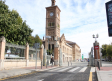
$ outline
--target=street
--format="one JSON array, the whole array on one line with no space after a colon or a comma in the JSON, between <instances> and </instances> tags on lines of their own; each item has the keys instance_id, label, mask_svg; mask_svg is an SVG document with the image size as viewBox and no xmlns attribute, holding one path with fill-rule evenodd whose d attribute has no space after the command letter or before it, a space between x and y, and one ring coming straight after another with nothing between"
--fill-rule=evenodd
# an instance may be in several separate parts
<instances>
[{"instance_id":1,"label":"street","mask_svg":"<svg viewBox=\"0 0 112 81\"><path fill-rule=\"evenodd\" d=\"M22 76L18 77L13 77L9 79L3 80L6 81L89 81L90 71L92 72L92 81L97 81L96 78L95 69L87 66L88 63L86 62L76 62L78 63L73 63L73 65L67 66L67 63L63 64L63 66L57 68L51 69L44 71L40 71L39 73L39 71L32 74ZM94 70L93 72L91 71Z\"/></svg>"}]
</instances>

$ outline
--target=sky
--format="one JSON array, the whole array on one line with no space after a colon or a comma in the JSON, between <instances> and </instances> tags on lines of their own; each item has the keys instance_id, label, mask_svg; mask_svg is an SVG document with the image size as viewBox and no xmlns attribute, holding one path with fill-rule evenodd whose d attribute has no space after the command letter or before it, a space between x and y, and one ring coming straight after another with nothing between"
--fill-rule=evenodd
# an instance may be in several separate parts
<instances>
[{"instance_id":1,"label":"sky","mask_svg":"<svg viewBox=\"0 0 112 81\"><path fill-rule=\"evenodd\" d=\"M56 0L56 4L60 9L61 10L60 17L60 32L62 36L63 32L67 41L68 40L74 42L75 42L80 46L81 52L84 56L84 58L86 58L88 57L88 53L91 51L91 47L93 47L93 42L94 44L95 40L92 35L94 34L94 35L98 34L99 36L97 39L100 45L100 47L104 44L109 44L112 42L112 38L108 36L108 31L106 15L105 4L107 2L111 0ZM51 0L6 0L6 4L8 5L10 10L14 9L15 10L19 13L23 20L26 20L26 22L33 31L32 35L34 36L37 34L39 35L42 40L43 36L45 36L46 15L46 7L52 6L51 5Z\"/></svg>"}]
</instances>

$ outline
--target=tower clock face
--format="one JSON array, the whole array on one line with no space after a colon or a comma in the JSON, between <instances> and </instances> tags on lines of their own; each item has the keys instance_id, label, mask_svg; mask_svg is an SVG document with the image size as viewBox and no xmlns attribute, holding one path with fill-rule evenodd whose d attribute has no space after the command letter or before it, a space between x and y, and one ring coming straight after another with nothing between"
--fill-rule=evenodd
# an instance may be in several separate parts
<instances>
[{"instance_id":1,"label":"tower clock face","mask_svg":"<svg viewBox=\"0 0 112 81\"><path fill-rule=\"evenodd\" d=\"M55 14L52 12L51 11L50 16L53 16Z\"/></svg>"}]
</instances>

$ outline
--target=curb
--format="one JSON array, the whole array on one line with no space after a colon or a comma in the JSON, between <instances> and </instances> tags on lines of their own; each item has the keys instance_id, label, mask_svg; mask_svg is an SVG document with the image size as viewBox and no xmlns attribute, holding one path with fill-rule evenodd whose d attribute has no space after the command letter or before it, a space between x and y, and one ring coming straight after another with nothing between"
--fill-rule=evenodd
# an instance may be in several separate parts
<instances>
[{"instance_id":1,"label":"curb","mask_svg":"<svg viewBox=\"0 0 112 81\"><path fill-rule=\"evenodd\" d=\"M95 67L95 71L97 76L98 81L102 81L99 74L97 70L97 67Z\"/></svg>"}]
</instances>

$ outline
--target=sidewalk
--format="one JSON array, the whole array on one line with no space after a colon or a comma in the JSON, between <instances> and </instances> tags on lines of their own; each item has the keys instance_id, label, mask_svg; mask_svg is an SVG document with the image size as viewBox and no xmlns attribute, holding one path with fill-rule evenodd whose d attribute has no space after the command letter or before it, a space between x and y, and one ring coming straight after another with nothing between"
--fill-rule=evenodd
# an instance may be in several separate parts
<instances>
[{"instance_id":1,"label":"sidewalk","mask_svg":"<svg viewBox=\"0 0 112 81\"><path fill-rule=\"evenodd\" d=\"M53 66L49 65L51 66L47 66L47 69L46 66L43 66L41 70L41 66L37 66L37 68L36 70L34 65L34 67L27 67L17 68L6 70L0 70L0 79L7 78L7 77L11 77L24 74L31 73L37 71L44 71L50 69L57 68L59 66Z\"/></svg>"},{"instance_id":2,"label":"sidewalk","mask_svg":"<svg viewBox=\"0 0 112 81\"><path fill-rule=\"evenodd\" d=\"M96 66L96 70L98 81L112 81L112 67L100 67L100 71Z\"/></svg>"}]
</instances>

